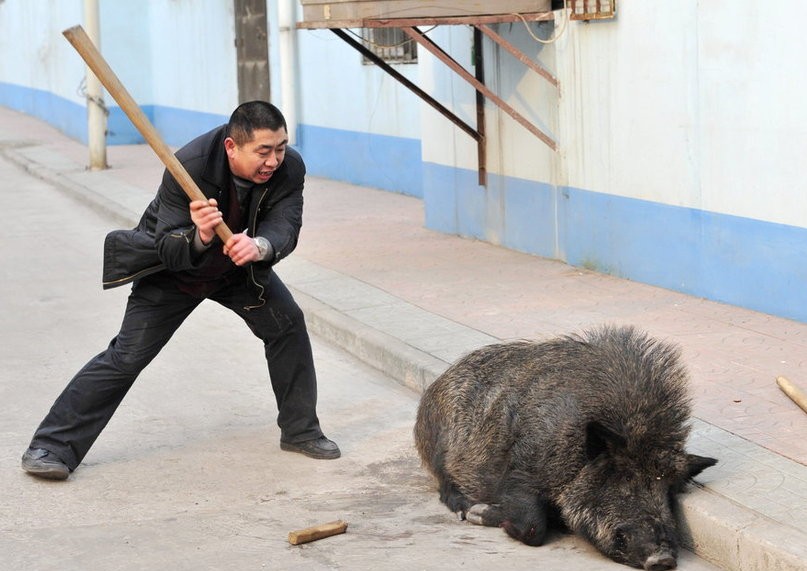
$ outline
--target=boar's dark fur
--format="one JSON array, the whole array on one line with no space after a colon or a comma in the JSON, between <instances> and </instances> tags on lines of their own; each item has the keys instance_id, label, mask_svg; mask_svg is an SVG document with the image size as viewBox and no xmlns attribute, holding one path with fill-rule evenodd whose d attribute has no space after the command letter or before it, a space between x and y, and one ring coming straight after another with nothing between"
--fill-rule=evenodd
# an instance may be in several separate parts
<instances>
[{"instance_id":1,"label":"boar's dark fur","mask_svg":"<svg viewBox=\"0 0 807 571\"><path fill-rule=\"evenodd\" d=\"M681 491L687 481L717 461L685 452L691 407L687 391L688 375L675 345L653 339L631 327L605 327L544 342L510 342L483 347L458 360L425 391L419 406L415 430L416 445L424 464L438 481L441 502L473 523L503 527L509 535L531 546L544 543L549 516L558 515L569 529L586 537L602 552L620 563L655 571L675 568L678 538L672 507L674 494Z\"/></svg>"}]
</instances>

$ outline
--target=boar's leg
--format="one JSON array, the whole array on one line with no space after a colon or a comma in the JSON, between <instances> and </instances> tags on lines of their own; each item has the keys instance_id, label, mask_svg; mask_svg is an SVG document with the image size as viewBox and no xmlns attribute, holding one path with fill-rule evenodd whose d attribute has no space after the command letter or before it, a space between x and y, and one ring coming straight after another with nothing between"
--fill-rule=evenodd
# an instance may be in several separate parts
<instances>
[{"instance_id":1,"label":"boar's leg","mask_svg":"<svg viewBox=\"0 0 807 571\"><path fill-rule=\"evenodd\" d=\"M440 501L446 505L451 511L457 513L461 519L464 519L465 513L472 504L458 488L446 469L444 457L445 457L444 450L441 449L434 452L430 462L431 470L438 484Z\"/></svg>"},{"instance_id":2,"label":"boar's leg","mask_svg":"<svg viewBox=\"0 0 807 571\"><path fill-rule=\"evenodd\" d=\"M534 493L524 491L516 494L512 493L505 498L502 504L502 510L505 514L505 518L500 525L510 536L528 545L535 546L542 545L545 539L547 530L547 506L545 502L539 500Z\"/></svg>"},{"instance_id":3,"label":"boar's leg","mask_svg":"<svg viewBox=\"0 0 807 571\"><path fill-rule=\"evenodd\" d=\"M528 545L538 546L544 543L547 529L547 504L539 500L534 494L525 490L518 492L510 491L501 504L476 504L470 507L466 515L466 519L473 524L489 526L500 526L512 537Z\"/></svg>"},{"instance_id":4,"label":"boar's leg","mask_svg":"<svg viewBox=\"0 0 807 571\"><path fill-rule=\"evenodd\" d=\"M505 518L500 505L479 503L471 506L469 510L465 514L467 521L473 524L492 527L499 527Z\"/></svg>"},{"instance_id":5,"label":"boar's leg","mask_svg":"<svg viewBox=\"0 0 807 571\"><path fill-rule=\"evenodd\" d=\"M438 480L440 495L440 499L451 511L459 514L461 519L463 518L470 505L470 501L461 493L450 479L444 475L439 475Z\"/></svg>"},{"instance_id":6,"label":"boar's leg","mask_svg":"<svg viewBox=\"0 0 807 571\"><path fill-rule=\"evenodd\" d=\"M470 523L477 525L492 527L500 527L508 517L501 504L491 504L479 502L471 505L463 515L466 520Z\"/></svg>"}]
</instances>

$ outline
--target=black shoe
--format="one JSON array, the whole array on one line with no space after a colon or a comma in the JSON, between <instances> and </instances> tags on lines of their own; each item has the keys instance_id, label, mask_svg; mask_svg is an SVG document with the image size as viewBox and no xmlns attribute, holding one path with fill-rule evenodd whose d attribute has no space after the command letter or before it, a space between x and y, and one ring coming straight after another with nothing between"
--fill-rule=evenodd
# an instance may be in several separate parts
<instances>
[{"instance_id":1,"label":"black shoe","mask_svg":"<svg viewBox=\"0 0 807 571\"><path fill-rule=\"evenodd\" d=\"M297 443L292 443L281 441L280 446L282 450L300 453L315 459L335 459L340 457L341 453L336 443L323 436L318 438Z\"/></svg>"},{"instance_id":2,"label":"black shoe","mask_svg":"<svg viewBox=\"0 0 807 571\"><path fill-rule=\"evenodd\" d=\"M54 454L47 450L39 448L28 448L22 457L21 465L23 470L35 476L46 479L61 480L67 479L70 473L68 466Z\"/></svg>"}]
</instances>

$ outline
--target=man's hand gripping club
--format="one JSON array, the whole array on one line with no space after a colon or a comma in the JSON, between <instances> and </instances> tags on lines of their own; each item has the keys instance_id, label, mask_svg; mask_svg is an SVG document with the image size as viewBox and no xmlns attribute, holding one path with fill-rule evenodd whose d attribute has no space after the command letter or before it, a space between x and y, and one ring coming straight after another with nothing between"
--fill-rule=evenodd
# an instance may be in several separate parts
<instances>
[{"instance_id":1,"label":"man's hand gripping club","mask_svg":"<svg viewBox=\"0 0 807 571\"><path fill-rule=\"evenodd\" d=\"M217 207L217 201L213 198L206 201L200 200L194 200L190 202L190 212L191 218L197 229L200 239L204 245L209 245L215 235L215 229L223 220L223 214ZM260 259L260 254L255 240L243 233L234 234L224 245L223 251L238 267Z\"/></svg>"}]
</instances>

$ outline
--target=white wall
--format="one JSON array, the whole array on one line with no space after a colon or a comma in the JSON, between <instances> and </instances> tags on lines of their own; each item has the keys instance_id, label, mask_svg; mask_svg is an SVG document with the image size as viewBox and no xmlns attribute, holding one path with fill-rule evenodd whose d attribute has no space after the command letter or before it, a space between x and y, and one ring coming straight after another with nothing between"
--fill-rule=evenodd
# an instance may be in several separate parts
<instances>
[{"instance_id":1,"label":"white wall","mask_svg":"<svg viewBox=\"0 0 807 571\"><path fill-rule=\"evenodd\" d=\"M616 20L570 23L555 44L545 46L531 38L522 22L493 26L504 37L558 76L559 90L485 38L486 84L559 143L557 154L490 102L486 103L489 186L476 184L477 147L472 138L376 67L362 65L361 56L328 30L296 30L289 60L279 57L278 3L296 0L268 0L272 99L282 108L292 101L310 173L424 197L426 224L437 230L471 236L645 282L798 319L807 319L803 263L807 253L807 196L801 168L807 144L807 108L804 104L807 4L783 0L747 4L726 0L620 0ZM101 0L102 51L139 103L150 107L181 145L194 131L226 117L238 101L232 1ZM0 103L32 113L79 137L85 101L76 93L85 68L60 31L82 21L82 0L0 0ZM474 89L421 48L418 64L395 67L471 125L476 125ZM427 33L471 73L472 32L467 26L441 26ZM533 32L546 39L560 29L552 24L530 24Z\"/></svg>"},{"instance_id":2,"label":"white wall","mask_svg":"<svg viewBox=\"0 0 807 571\"><path fill-rule=\"evenodd\" d=\"M559 144L562 134L559 130L559 99L561 91L536 72L520 62L506 50L485 37L486 55L486 84L527 120ZM487 108L488 119L487 123L489 143L488 151L489 171L505 176L547 182L554 182L554 174L557 163L562 157L497 106L488 101ZM555 50L553 46L540 43L532 35L549 42L556 30L551 22L531 23L528 28L523 22L495 26L501 35L525 55L552 73L556 74Z\"/></svg>"},{"instance_id":3,"label":"white wall","mask_svg":"<svg viewBox=\"0 0 807 571\"><path fill-rule=\"evenodd\" d=\"M0 4L0 81L55 93L63 97L78 100L76 93L81 76L78 72L84 65L79 56L67 50L72 50L61 32L65 29L82 21L82 1L29 0L25 2L7 0Z\"/></svg>"},{"instance_id":4,"label":"white wall","mask_svg":"<svg viewBox=\"0 0 807 571\"><path fill-rule=\"evenodd\" d=\"M100 51L118 77L140 106L154 104L154 93L152 84L153 68L152 64L149 25L150 3L124 2L99 0L99 28L101 44ZM108 94L105 94L105 104L109 107L117 105ZM78 54L72 52L71 57L80 60ZM76 102L83 106L85 102L79 98ZM84 67L80 67L80 74L84 74Z\"/></svg>"},{"instance_id":5,"label":"white wall","mask_svg":"<svg viewBox=\"0 0 807 571\"><path fill-rule=\"evenodd\" d=\"M191 3L166 0L142 2L100 0L100 51L126 88L141 107L154 110L156 118L164 122L167 132L179 124L184 137L195 113L202 114L208 122L215 122L217 116L228 116L238 102L233 3L216 0L197 0ZM87 71L84 62L62 35L63 29L83 23L83 0L5 0L0 3L0 80L2 100L13 107L42 117L78 138L82 137L82 116L85 100L78 90ZM110 120L111 131L130 131L111 97L107 93L104 103L114 110Z\"/></svg>"},{"instance_id":6,"label":"white wall","mask_svg":"<svg viewBox=\"0 0 807 571\"><path fill-rule=\"evenodd\" d=\"M804 155L807 150L807 109L805 105L807 36L804 25L807 20L807 4L776 0L763 3L751 3L740 13L732 14L731 2L701 3L698 20L700 132L701 179L704 192L704 208L807 228L807 185L804 181Z\"/></svg>"},{"instance_id":7,"label":"white wall","mask_svg":"<svg viewBox=\"0 0 807 571\"><path fill-rule=\"evenodd\" d=\"M431 106L421 103L422 111L421 123L423 156L425 161L475 170L477 163L477 145L473 138L466 134ZM476 115L475 90L466 82L460 78L443 63L419 46L418 57L419 77L417 81L421 88L433 97L471 127L476 129ZM473 68L471 64L473 40L472 32L466 27L438 27L429 32L428 36L467 70L473 74Z\"/></svg>"},{"instance_id":8,"label":"white wall","mask_svg":"<svg viewBox=\"0 0 807 571\"><path fill-rule=\"evenodd\" d=\"M305 81L299 85L300 107L299 122L320 127L408 138L420 138L420 99L376 66L362 64L360 54L329 30L301 30L298 35L300 72ZM418 65L397 65L396 70L417 83Z\"/></svg>"},{"instance_id":9,"label":"white wall","mask_svg":"<svg viewBox=\"0 0 807 571\"><path fill-rule=\"evenodd\" d=\"M807 226L807 194L801 171L802 156L807 147L807 107L803 103L807 79L803 67L807 44L802 22L807 21L807 4L782 1L742 4L725 0L680 0L676 2L622 0L617 19L598 22L570 22L557 43L544 48L527 35L521 23L497 26L499 33L559 76L561 92L486 39L487 85L531 121L557 139L561 149L555 155L516 122L488 101L488 169L493 173L632 198L803 227ZM464 169L476 169L476 143L425 104L422 117L424 161ZM421 52L420 82L471 125L475 124L473 91L440 62ZM470 71L471 32L464 27L443 28L429 34ZM537 23L530 27L544 38L552 34Z\"/></svg>"},{"instance_id":10,"label":"white wall","mask_svg":"<svg viewBox=\"0 0 807 571\"><path fill-rule=\"evenodd\" d=\"M423 113L424 200L427 226L436 230L469 236L634 280L800 320L807 319L804 261L807 256L807 194L800 165L807 146L807 107L803 106L806 4L777 0L756 4L714 0L620 0L617 19L594 22L571 22L555 44L542 48L526 34L522 24L500 24L494 29L529 56L543 62L560 80L559 92L486 39L486 83L505 101L559 141L558 153L553 152L489 101L487 105L488 186L477 185L475 143L430 110ZM448 107L472 120L473 94L438 63L423 59L421 77ZM443 32L441 44L469 69L470 31L460 29ZM547 25L531 24L545 38Z\"/></svg>"},{"instance_id":11,"label":"white wall","mask_svg":"<svg viewBox=\"0 0 807 571\"><path fill-rule=\"evenodd\" d=\"M127 3L134 9L142 9L143 4L148 6L148 20L140 33L146 36L146 43L150 48L150 63L152 70L152 104L180 108L187 110L229 115L238 104L234 9L232 0L196 0L192 3L169 1L133 2Z\"/></svg>"},{"instance_id":12,"label":"white wall","mask_svg":"<svg viewBox=\"0 0 807 571\"><path fill-rule=\"evenodd\" d=\"M563 185L802 227L807 226L807 196L800 171L801 156L807 147L807 108L803 104L804 81L803 58L807 42L802 26L807 17L807 4L778 1L740 4L724 0L663 2L621 1L617 20L587 24L574 22L557 46L557 65L564 92L560 100Z\"/></svg>"}]
</instances>

